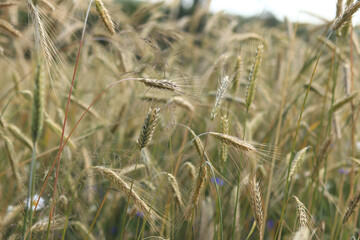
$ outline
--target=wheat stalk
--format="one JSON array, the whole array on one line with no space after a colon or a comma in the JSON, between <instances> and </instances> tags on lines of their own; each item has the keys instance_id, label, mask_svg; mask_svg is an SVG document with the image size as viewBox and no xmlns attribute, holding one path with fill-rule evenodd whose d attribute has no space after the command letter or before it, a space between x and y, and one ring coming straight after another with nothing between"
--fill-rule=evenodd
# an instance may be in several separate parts
<instances>
[{"instance_id":1,"label":"wheat stalk","mask_svg":"<svg viewBox=\"0 0 360 240\"><path fill-rule=\"evenodd\" d=\"M83 239L89 238L87 239L91 240L95 240L96 239L91 232L90 234L89 231L87 227L85 225L78 221L74 221L76 222L71 222L71 226L76 230L76 233L80 234L82 238Z\"/></svg>"}]
</instances>

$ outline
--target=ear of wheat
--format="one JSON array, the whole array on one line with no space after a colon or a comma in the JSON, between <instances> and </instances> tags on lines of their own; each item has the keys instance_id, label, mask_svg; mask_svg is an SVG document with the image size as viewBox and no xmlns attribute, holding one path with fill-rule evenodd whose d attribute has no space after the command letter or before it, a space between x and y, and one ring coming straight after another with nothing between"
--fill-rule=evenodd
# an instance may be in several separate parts
<instances>
[{"instance_id":1,"label":"ear of wheat","mask_svg":"<svg viewBox=\"0 0 360 240\"><path fill-rule=\"evenodd\" d=\"M104 24L111 35L114 35L115 33L115 29L114 24L110 16L108 11L105 7L102 0L95 0L95 3L97 11L99 14Z\"/></svg>"},{"instance_id":2,"label":"ear of wheat","mask_svg":"<svg viewBox=\"0 0 360 240\"><path fill-rule=\"evenodd\" d=\"M157 216L155 212L147 205L133 189L131 189L129 185L117 174L113 171L107 168L99 166L96 166L91 168L105 176L113 185L127 197L131 198L130 199L136 207L144 216L148 215L150 221L156 220Z\"/></svg>"},{"instance_id":3,"label":"ear of wheat","mask_svg":"<svg viewBox=\"0 0 360 240\"><path fill-rule=\"evenodd\" d=\"M254 215L259 231L260 239L263 239L264 227L263 205L260 191L260 187L258 183L255 178L256 177L250 177L249 181L249 185L250 200Z\"/></svg>"},{"instance_id":4,"label":"ear of wheat","mask_svg":"<svg viewBox=\"0 0 360 240\"><path fill-rule=\"evenodd\" d=\"M246 98L246 103L247 111L249 110L252 103L254 99L255 95L256 85L258 76L258 72L262 61L262 55L264 46L263 44L259 44L257 49L255 58L250 72L248 82L245 100Z\"/></svg>"},{"instance_id":5,"label":"ear of wheat","mask_svg":"<svg viewBox=\"0 0 360 240\"><path fill-rule=\"evenodd\" d=\"M165 174L166 174L170 184L176 202L179 206L179 207L183 208L184 206L182 199L182 198L178 183L174 175L165 172Z\"/></svg>"},{"instance_id":6,"label":"ear of wheat","mask_svg":"<svg viewBox=\"0 0 360 240\"><path fill-rule=\"evenodd\" d=\"M191 192L190 198L187 206L185 212L185 217L188 221L191 218L193 210L196 206L198 203L200 195L205 185L206 178L207 174L207 169L205 165L201 165L201 166L198 171L198 174L196 179L195 186Z\"/></svg>"},{"instance_id":7,"label":"ear of wheat","mask_svg":"<svg viewBox=\"0 0 360 240\"><path fill-rule=\"evenodd\" d=\"M300 224L300 228L304 228L308 227L308 219L307 210L304 204L295 196L294 197L295 199L297 204L297 208L298 216Z\"/></svg>"},{"instance_id":8,"label":"ear of wheat","mask_svg":"<svg viewBox=\"0 0 360 240\"><path fill-rule=\"evenodd\" d=\"M2 28L14 36L18 37L22 37L22 34L12 25L8 22L2 19L0 19L0 27Z\"/></svg>"},{"instance_id":9,"label":"ear of wheat","mask_svg":"<svg viewBox=\"0 0 360 240\"><path fill-rule=\"evenodd\" d=\"M257 151L255 147L249 143L240 139L236 137L225 134L214 132L209 132L208 134L216 138L225 144L232 146L242 151L247 152L255 152Z\"/></svg>"},{"instance_id":10,"label":"ear of wheat","mask_svg":"<svg viewBox=\"0 0 360 240\"><path fill-rule=\"evenodd\" d=\"M146 78L145 78L138 80L143 83L144 83L144 85L150 88L158 89L168 91L174 92L178 90L179 88L179 86L174 82L170 80L164 79L159 80Z\"/></svg>"},{"instance_id":11,"label":"ear of wheat","mask_svg":"<svg viewBox=\"0 0 360 240\"><path fill-rule=\"evenodd\" d=\"M138 139L138 145L140 150L148 146L151 140L156 127L159 121L159 117L160 109L158 108L154 108L156 109L150 109L145 119L140 135Z\"/></svg>"},{"instance_id":12,"label":"ear of wheat","mask_svg":"<svg viewBox=\"0 0 360 240\"><path fill-rule=\"evenodd\" d=\"M222 78L220 85L217 91L216 97L215 104L212 110L211 116L211 120L213 120L219 111L221 105L225 95L231 83L229 76L226 76Z\"/></svg>"},{"instance_id":13,"label":"ear of wheat","mask_svg":"<svg viewBox=\"0 0 360 240\"><path fill-rule=\"evenodd\" d=\"M360 201L360 191L349 203L346 211L345 212L343 219L343 224L345 224L353 213L357 209L359 201Z\"/></svg>"},{"instance_id":14,"label":"ear of wheat","mask_svg":"<svg viewBox=\"0 0 360 240\"><path fill-rule=\"evenodd\" d=\"M346 8L342 14L338 17L336 18L332 27L332 30L335 31L339 29L345 24L350 21L354 13L358 12L357 11L360 7L360 1L358 0L356 2Z\"/></svg>"},{"instance_id":15,"label":"ear of wheat","mask_svg":"<svg viewBox=\"0 0 360 240\"><path fill-rule=\"evenodd\" d=\"M42 131L43 125L44 112L45 96L45 85L44 74L43 63L39 62L36 69L36 73L34 81L33 102L33 110L32 115L31 132L32 140L35 144L39 138Z\"/></svg>"},{"instance_id":16,"label":"ear of wheat","mask_svg":"<svg viewBox=\"0 0 360 240\"><path fill-rule=\"evenodd\" d=\"M225 115L221 117L221 130L222 134L224 134L228 135L229 131L229 123L228 119L226 115ZM221 148L221 158L224 164L225 163L226 163L228 155L228 145L223 142L222 141Z\"/></svg>"}]
</instances>

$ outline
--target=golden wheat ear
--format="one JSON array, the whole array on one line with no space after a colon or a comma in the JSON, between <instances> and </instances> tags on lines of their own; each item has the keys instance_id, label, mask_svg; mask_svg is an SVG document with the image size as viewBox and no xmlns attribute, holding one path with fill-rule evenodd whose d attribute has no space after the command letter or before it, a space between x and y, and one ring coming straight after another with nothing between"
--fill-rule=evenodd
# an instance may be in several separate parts
<instances>
[{"instance_id":1,"label":"golden wheat ear","mask_svg":"<svg viewBox=\"0 0 360 240\"><path fill-rule=\"evenodd\" d=\"M156 127L159 121L160 108L156 108L154 109L150 109L145 119L140 135L138 139L138 145L140 150L146 147L150 144L152 138Z\"/></svg>"},{"instance_id":2,"label":"golden wheat ear","mask_svg":"<svg viewBox=\"0 0 360 240\"><path fill-rule=\"evenodd\" d=\"M262 197L261 195L259 183L256 181L255 177L250 177L248 185L249 187L250 200L257 226L259 231L260 239L261 240L263 239L263 234L265 229L263 209Z\"/></svg>"},{"instance_id":3,"label":"golden wheat ear","mask_svg":"<svg viewBox=\"0 0 360 240\"><path fill-rule=\"evenodd\" d=\"M16 37L22 37L22 35L20 31L16 29L13 25L8 22L4 20L0 19L0 27L7 31L8 32L12 35Z\"/></svg>"},{"instance_id":4,"label":"golden wheat ear","mask_svg":"<svg viewBox=\"0 0 360 240\"><path fill-rule=\"evenodd\" d=\"M349 203L346 211L343 218L343 224L345 224L358 207L358 204L360 200L360 191Z\"/></svg>"},{"instance_id":5,"label":"golden wheat ear","mask_svg":"<svg viewBox=\"0 0 360 240\"><path fill-rule=\"evenodd\" d=\"M113 22L110 16L108 11L105 7L102 1L103 0L95 0L95 3L97 11L99 14L104 24L111 35L114 35L115 33L115 27Z\"/></svg>"},{"instance_id":6,"label":"golden wheat ear","mask_svg":"<svg viewBox=\"0 0 360 240\"><path fill-rule=\"evenodd\" d=\"M356 1L356 2L346 8L342 14L338 17L336 18L332 27L332 31L335 31L341 28L347 23L350 21L353 15L354 14L355 14L360 7L360 1Z\"/></svg>"}]
</instances>

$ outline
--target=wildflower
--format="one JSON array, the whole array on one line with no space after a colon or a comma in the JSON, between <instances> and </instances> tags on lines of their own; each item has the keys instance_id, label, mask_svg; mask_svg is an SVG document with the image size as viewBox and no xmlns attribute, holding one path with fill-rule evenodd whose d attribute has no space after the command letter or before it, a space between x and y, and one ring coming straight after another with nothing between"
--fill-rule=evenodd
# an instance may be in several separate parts
<instances>
[{"instance_id":1,"label":"wildflower","mask_svg":"<svg viewBox=\"0 0 360 240\"><path fill-rule=\"evenodd\" d=\"M344 168L340 168L338 171L338 173L345 175L348 175L349 171L349 169Z\"/></svg>"},{"instance_id":2,"label":"wildflower","mask_svg":"<svg viewBox=\"0 0 360 240\"><path fill-rule=\"evenodd\" d=\"M136 214L137 217L143 218L144 216L144 215L141 211L137 211Z\"/></svg>"},{"instance_id":3,"label":"wildflower","mask_svg":"<svg viewBox=\"0 0 360 240\"><path fill-rule=\"evenodd\" d=\"M273 219L272 221L271 219L267 221L267 227L270 232L274 227L274 224L275 226Z\"/></svg>"},{"instance_id":4,"label":"wildflower","mask_svg":"<svg viewBox=\"0 0 360 240\"><path fill-rule=\"evenodd\" d=\"M32 199L32 211L34 211L35 209L35 207L39 198L39 195L37 194L35 194ZM41 196L37 207L36 210L40 210L41 209L45 206L45 201ZM26 206L27 204L27 208L30 208L31 204L31 201L30 203L29 198L27 198L24 203L25 203Z\"/></svg>"},{"instance_id":5,"label":"wildflower","mask_svg":"<svg viewBox=\"0 0 360 240\"><path fill-rule=\"evenodd\" d=\"M223 179L217 177L214 179L215 178L211 178L211 181L216 184L220 186L223 186L224 182Z\"/></svg>"}]
</instances>

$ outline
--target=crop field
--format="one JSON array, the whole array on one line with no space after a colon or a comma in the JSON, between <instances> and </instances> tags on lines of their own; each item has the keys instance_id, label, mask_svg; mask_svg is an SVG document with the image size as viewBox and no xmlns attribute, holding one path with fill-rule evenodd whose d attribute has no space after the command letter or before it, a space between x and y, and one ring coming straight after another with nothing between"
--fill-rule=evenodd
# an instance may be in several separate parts
<instances>
[{"instance_id":1,"label":"crop field","mask_svg":"<svg viewBox=\"0 0 360 240\"><path fill-rule=\"evenodd\" d=\"M68 0L7 0L0 3L0 239L120 239L221 239L292 239L297 240L320 239L360 239L359 209L360 201L360 93L360 29L351 22L360 7L360 1L338 0L332 21L317 17L315 8L313 14L323 22L317 26L277 19L269 13L247 18L209 10L210 0L195 0L192 6L184 7L181 0L162 2L105 0L74 1Z\"/></svg>"}]
</instances>

